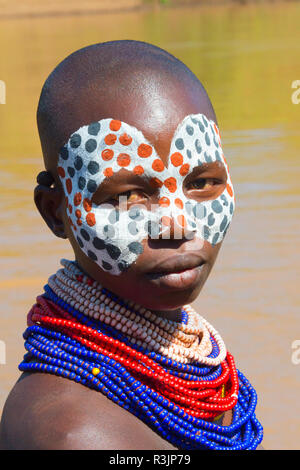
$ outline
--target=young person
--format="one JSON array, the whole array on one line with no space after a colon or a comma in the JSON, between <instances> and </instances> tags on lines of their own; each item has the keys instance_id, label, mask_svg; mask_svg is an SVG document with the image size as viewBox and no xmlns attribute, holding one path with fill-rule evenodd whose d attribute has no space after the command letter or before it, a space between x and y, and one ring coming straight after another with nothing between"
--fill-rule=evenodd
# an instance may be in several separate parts
<instances>
[{"instance_id":1,"label":"young person","mask_svg":"<svg viewBox=\"0 0 300 470\"><path fill-rule=\"evenodd\" d=\"M115 41L90 46L75 52L58 65L45 82L38 106L37 119L46 170L39 174L34 196L38 210L54 235L70 240L76 261L62 260L63 268L50 278L44 292L28 314L28 328L24 335L27 353L19 367L23 373L8 397L2 416L0 438L2 449L256 449L263 437L262 427L255 416L256 393L243 374L236 370L234 360L217 331L189 305L197 298L214 264L234 212L234 194L228 166L222 150L216 117L207 93L195 75L179 60L155 46L135 41Z\"/></svg>"}]
</instances>

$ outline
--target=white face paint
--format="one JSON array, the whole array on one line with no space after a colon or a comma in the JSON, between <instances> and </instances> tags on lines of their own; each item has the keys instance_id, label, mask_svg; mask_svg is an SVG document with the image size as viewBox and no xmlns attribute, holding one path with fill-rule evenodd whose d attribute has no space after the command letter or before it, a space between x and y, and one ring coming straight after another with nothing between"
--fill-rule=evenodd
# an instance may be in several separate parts
<instances>
[{"instance_id":1,"label":"white face paint","mask_svg":"<svg viewBox=\"0 0 300 470\"><path fill-rule=\"evenodd\" d=\"M233 189L227 164L222 151L219 132L214 122L208 119L202 114L187 116L176 130L171 145L168 167L165 167L154 148L137 129L125 123L111 119L106 119L82 127L71 136L67 144L63 147L59 156L58 171L66 196L67 210L73 233L82 251L103 269L111 274L118 275L131 265L143 251L142 243L147 237L156 238L169 228L164 225L163 221L171 217L181 227L185 234L193 234L214 245L222 241L232 218L234 207ZM134 205L128 210L120 210L112 205L91 203L92 196L103 181L123 168L151 181L159 190L160 196L158 208L154 211L140 205ZM217 161L222 162L227 172L227 183L223 193L215 199L200 202L187 198L183 191L183 180L196 168L203 164Z\"/></svg>"}]
</instances>

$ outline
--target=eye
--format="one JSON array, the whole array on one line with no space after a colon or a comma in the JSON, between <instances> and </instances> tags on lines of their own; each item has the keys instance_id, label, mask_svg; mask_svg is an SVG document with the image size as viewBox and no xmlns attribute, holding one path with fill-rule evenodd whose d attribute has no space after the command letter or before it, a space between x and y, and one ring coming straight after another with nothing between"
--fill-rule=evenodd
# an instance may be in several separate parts
<instances>
[{"instance_id":1,"label":"eye","mask_svg":"<svg viewBox=\"0 0 300 470\"><path fill-rule=\"evenodd\" d=\"M216 180L211 178L198 178L191 182L187 185L187 189L202 190L210 189L213 186L217 184L221 184Z\"/></svg>"},{"instance_id":2,"label":"eye","mask_svg":"<svg viewBox=\"0 0 300 470\"><path fill-rule=\"evenodd\" d=\"M117 194L110 198L114 203L121 204L140 204L146 201L147 200L147 196L143 193L143 191L136 189L132 189L134 190L130 190Z\"/></svg>"},{"instance_id":3,"label":"eye","mask_svg":"<svg viewBox=\"0 0 300 470\"><path fill-rule=\"evenodd\" d=\"M220 195L225 190L227 179L227 174L224 165L219 162L213 162L205 164L198 167L194 168L193 172L188 175L185 180L183 186L183 191L186 197L199 201L214 199Z\"/></svg>"}]
</instances>

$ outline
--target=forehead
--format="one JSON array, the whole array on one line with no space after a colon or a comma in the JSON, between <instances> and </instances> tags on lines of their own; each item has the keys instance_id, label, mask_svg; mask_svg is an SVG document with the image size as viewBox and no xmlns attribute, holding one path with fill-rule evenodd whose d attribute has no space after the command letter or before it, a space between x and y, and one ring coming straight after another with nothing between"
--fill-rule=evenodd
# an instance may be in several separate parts
<instances>
[{"instance_id":1,"label":"forehead","mask_svg":"<svg viewBox=\"0 0 300 470\"><path fill-rule=\"evenodd\" d=\"M116 118L123 122L128 124L142 132L143 135L154 148L157 154L166 166L169 156L171 143L177 128L181 124L185 117L194 114L203 114L209 119L216 121L215 115L209 101L204 100L202 95L195 95L187 89L176 82L168 86L160 84L149 88L147 94L141 94L134 104L129 103L125 114L116 111L115 116L122 116Z\"/></svg>"},{"instance_id":2,"label":"forehead","mask_svg":"<svg viewBox=\"0 0 300 470\"><path fill-rule=\"evenodd\" d=\"M82 90L69 90L56 94L53 98L53 107L56 111L53 126L45 126L40 130L46 164L47 169L56 169L57 158L54 162L53 155L58 155L61 147L77 129L89 123L113 117L140 130L155 149L160 158L166 163L172 138L177 127L187 115L203 113L207 118L216 122L215 114L209 99L205 91L199 83L182 83L174 77L147 73L142 79L132 74L124 80L119 81L115 78L100 85L98 82L91 83Z\"/></svg>"},{"instance_id":3,"label":"forehead","mask_svg":"<svg viewBox=\"0 0 300 470\"><path fill-rule=\"evenodd\" d=\"M145 137L141 131L126 123L113 119L106 119L83 126L72 134L68 142L62 149L60 154L58 172L62 178L69 177L66 181L66 190L70 194L73 185L71 179L75 176L75 185L78 184L79 189L93 193L105 179L109 179L125 168L135 175L146 176L158 187L166 186L171 193L175 192L181 180L196 168L206 163L217 162L224 163L218 128L212 120L208 120L203 114L187 115L177 128L172 136L169 155L165 162L160 157L155 148Z\"/></svg>"},{"instance_id":4,"label":"forehead","mask_svg":"<svg viewBox=\"0 0 300 470\"><path fill-rule=\"evenodd\" d=\"M196 114L190 111L196 108L193 106L188 106L186 102L183 106L179 106L175 109L170 102L168 107L168 102L161 101L150 109L148 113L143 106L143 111L138 113L127 113L128 116L127 121L115 118L115 114L112 114L113 118L112 121L118 123L116 129L109 127L114 124L108 125L111 120L111 116L107 120L106 118L95 121L101 124L101 128L97 137L94 137L98 140L104 136L103 131L105 134L112 132L112 136L121 133L127 133L141 143L144 140L154 148L157 155L167 168L172 143L176 134L176 131L187 117ZM78 131L76 131L69 137L69 143L76 136ZM206 116L211 121L210 113L195 113ZM80 128L88 129L89 125L85 125ZM90 137L93 138L93 130ZM107 125L103 126L106 121ZM95 122L90 125L95 125ZM119 124L122 127L119 129ZM127 148L124 145L124 150Z\"/></svg>"}]
</instances>

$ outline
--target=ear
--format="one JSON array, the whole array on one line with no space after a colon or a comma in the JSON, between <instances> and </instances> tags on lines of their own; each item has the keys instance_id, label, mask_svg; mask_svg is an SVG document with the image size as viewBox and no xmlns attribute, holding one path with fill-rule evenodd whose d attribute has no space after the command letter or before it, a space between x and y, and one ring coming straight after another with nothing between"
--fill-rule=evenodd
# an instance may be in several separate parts
<instances>
[{"instance_id":1,"label":"ear","mask_svg":"<svg viewBox=\"0 0 300 470\"><path fill-rule=\"evenodd\" d=\"M65 231L64 224L62 216L62 209L63 197L62 190L57 187L49 187L40 183L34 190L34 200L37 207L41 215L48 226L55 235L60 238L67 238Z\"/></svg>"}]
</instances>

